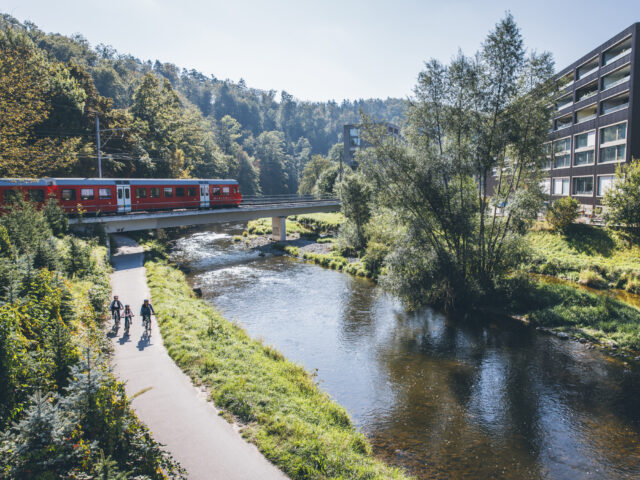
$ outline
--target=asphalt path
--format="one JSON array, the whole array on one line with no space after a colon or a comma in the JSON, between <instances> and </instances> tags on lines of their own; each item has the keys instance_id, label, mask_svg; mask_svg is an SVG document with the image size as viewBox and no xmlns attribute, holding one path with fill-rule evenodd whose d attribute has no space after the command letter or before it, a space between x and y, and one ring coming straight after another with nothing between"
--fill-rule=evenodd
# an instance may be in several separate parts
<instances>
[{"instance_id":1,"label":"asphalt path","mask_svg":"<svg viewBox=\"0 0 640 480\"><path fill-rule=\"evenodd\" d=\"M246 480L250 479L281 480L288 478L264 457L255 446L245 441L234 427L222 418L213 404L207 400L206 394L194 386L191 381L173 362L164 347L156 320L152 318L152 333L150 337L144 336L139 313L143 299L150 298L144 269L142 248L127 236L113 236L119 251L111 258L114 269L111 279L113 293L119 296L123 304L130 304L135 316L128 336L124 336L124 318L118 332L109 331L115 350L113 364L117 377L126 382L127 395L133 398L132 405L137 415L152 431L155 440L165 445L167 450L186 469L189 479L226 480Z\"/></svg>"}]
</instances>

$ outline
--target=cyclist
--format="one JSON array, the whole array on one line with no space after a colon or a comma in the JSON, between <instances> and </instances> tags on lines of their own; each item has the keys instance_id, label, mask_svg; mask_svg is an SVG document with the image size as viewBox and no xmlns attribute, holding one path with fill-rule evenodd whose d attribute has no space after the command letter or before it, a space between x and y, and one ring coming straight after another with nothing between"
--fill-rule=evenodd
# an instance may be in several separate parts
<instances>
[{"instance_id":1,"label":"cyclist","mask_svg":"<svg viewBox=\"0 0 640 480\"><path fill-rule=\"evenodd\" d=\"M131 323L133 315L134 316L131 310L129 305L125 305L124 311L125 325L125 334L129 336L129 330Z\"/></svg>"},{"instance_id":2,"label":"cyclist","mask_svg":"<svg viewBox=\"0 0 640 480\"><path fill-rule=\"evenodd\" d=\"M116 295L110 305L111 315L112 313L112 318L114 321L115 326L119 323L120 317L120 312L123 308L123 304L119 301L119 297Z\"/></svg>"},{"instance_id":3,"label":"cyclist","mask_svg":"<svg viewBox=\"0 0 640 480\"><path fill-rule=\"evenodd\" d=\"M151 329L151 315L155 313L152 305L150 304L148 299L145 299L141 307L140 314L142 318L143 324L146 330L150 333Z\"/></svg>"}]
</instances>

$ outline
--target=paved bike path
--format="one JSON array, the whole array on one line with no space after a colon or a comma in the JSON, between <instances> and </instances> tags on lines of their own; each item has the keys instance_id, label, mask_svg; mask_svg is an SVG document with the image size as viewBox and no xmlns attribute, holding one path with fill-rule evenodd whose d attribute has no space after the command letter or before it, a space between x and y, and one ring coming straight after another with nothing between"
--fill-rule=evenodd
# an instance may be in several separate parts
<instances>
[{"instance_id":1,"label":"paved bike path","mask_svg":"<svg viewBox=\"0 0 640 480\"><path fill-rule=\"evenodd\" d=\"M165 445L174 458L187 470L189 479L226 480L246 480L250 479L281 480L288 478L264 457L255 446L246 442L234 428L218 415L218 411L192 383L190 379L175 365L164 348L156 319L152 316L152 336L148 339L144 337L139 312L143 299L150 298L143 262L142 248L126 236L113 236L119 251L111 258L114 269L111 279L113 293L118 295L123 304L131 305L134 317L128 338L123 336L123 319L117 335L111 334L115 352L113 363L116 376L126 382L126 391L129 396L137 395L131 402L136 413L152 432L154 439Z\"/></svg>"}]
</instances>

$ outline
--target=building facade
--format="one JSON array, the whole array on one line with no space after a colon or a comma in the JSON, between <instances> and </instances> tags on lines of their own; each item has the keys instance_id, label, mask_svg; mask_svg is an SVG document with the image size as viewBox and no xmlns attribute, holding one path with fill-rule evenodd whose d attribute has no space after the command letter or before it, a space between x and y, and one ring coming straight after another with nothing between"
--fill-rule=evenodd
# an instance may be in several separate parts
<instances>
[{"instance_id":1,"label":"building facade","mask_svg":"<svg viewBox=\"0 0 640 480\"><path fill-rule=\"evenodd\" d=\"M601 198L614 181L616 167L635 158L640 158L640 97L636 97L640 92L640 46L638 42L640 23L635 23L558 73L562 88L553 106L553 123L545 149L545 161L543 167L547 174L543 182L543 188L552 201L568 195L575 197L579 202L585 215L601 213Z\"/></svg>"},{"instance_id":2,"label":"building facade","mask_svg":"<svg viewBox=\"0 0 640 480\"><path fill-rule=\"evenodd\" d=\"M368 143L361 138L360 128L360 124L348 124L343 127L344 160L345 164L353 168L357 167L355 159L355 155L358 149L370 146ZM390 135L399 136L400 134L400 130L398 126L390 123L384 122L383 125L386 126Z\"/></svg>"}]
</instances>

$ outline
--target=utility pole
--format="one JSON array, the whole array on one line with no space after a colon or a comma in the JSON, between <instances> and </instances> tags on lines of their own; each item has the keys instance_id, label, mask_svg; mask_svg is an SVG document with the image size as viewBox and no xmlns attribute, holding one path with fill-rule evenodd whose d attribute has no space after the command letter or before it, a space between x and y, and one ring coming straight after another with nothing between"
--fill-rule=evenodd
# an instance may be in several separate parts
<instances>
[{"instance_id":1,"label":"utility pole","mask_svg":"<svg viewBox=\"0 0 640 480\"><path fill-rule=\"evenodd\" d=\"M98 169L98 178L102 178L101 157L101 151L100 130L100 126L99 117L96 113L96 127L97 147Z\"/></svg>"}]
</instances>

